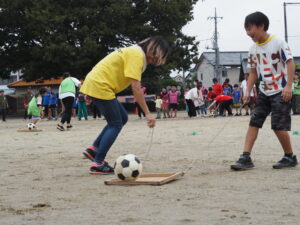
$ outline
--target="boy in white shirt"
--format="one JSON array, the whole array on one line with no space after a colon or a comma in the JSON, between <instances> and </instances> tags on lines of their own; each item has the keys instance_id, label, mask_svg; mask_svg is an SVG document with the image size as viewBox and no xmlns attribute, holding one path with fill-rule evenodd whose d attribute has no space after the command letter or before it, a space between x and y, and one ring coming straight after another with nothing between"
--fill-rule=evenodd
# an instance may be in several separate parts
<instances>
[{"instance_id":1,"label":"boy in white shirt","mask_svg":"<svg viewBox=\"0 0 300 225\"><path fill-rule=\"evenodd\" d=\"M255 12L246 17L244 26L248 36L255 42L249 50L248 65L250 69L250 73L247 86L247 91L244 100L245 103L249 102L250 96L250 92L258 78L260 82L259 87L260 91L250 122L245 141L243 152L238 161L230 167L234 170L245 170L255 167L250 156L252 149L258 134L259 128L262 128L264 122L267 116L271 113L271 126L279 141L284 151L284 155L282 159L273 165L274 170L289 167L293 167L297 165L297 159L293 152L288 131L291 129L291 118L290 114L291 108L292 88L293 76L295 72L295 66L291 52L286 42L274 36L267 33L269 22L267 16L260 12Z\"/></svg>"}]
</instances>

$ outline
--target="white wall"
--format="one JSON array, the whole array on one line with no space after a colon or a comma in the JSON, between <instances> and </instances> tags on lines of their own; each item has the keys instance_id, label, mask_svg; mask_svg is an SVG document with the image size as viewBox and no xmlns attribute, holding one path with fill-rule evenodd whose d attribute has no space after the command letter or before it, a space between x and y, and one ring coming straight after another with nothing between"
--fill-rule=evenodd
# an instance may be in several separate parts
<instances>
[{"instance_id":1,"label":"white wall","mask_svg":"<svg viewBox=\"0 0 300 225\"><path fill-rule=\"evenodd\" d=\"M230 80L231 85L237 84L241 83L239 82L240 68L236 67L231 67L231 68L227 70L227 79L228 77ZM223 82L226 78L224 77L223 76L222 83L223 85Z\"/></svg>"},{"instance_id":2,"label":"white wall","mask_svg":"<svg viewBox=\"0 0 300 225\"><path fill-rule=\"evenodd\" d=\"M203 83L203 86L207 88L212 86L212 80L214 77L214 68L212 64L208 63L209 62L205 59L204 59L198 68L197 73L197 79ZM239 82L240 68L238 67L232 67L230 68L226 68L227 72L227 77L224 77L222 76L220 81L219 81L222 85L226 78L229 78L232 85L241 83ZM203 79L201 79L201 74L203 74Z\"/></svg>"},{"instance_id":3,"label":"white wall","mask_svg":"<svg viewBox=\"0 0 300 225\"><path fill-rule=\"evenodd\" d=\"M198 68L197 73L197 79L200 81L202 81L204 87L208 88L209 87L212 85L212 80L214 76L214 68L212 64L210 64L204 57L204 60L203 60ZM202 78L204 79L201 79L201 74L203 75Z\"/></svg>"}]
</instances>

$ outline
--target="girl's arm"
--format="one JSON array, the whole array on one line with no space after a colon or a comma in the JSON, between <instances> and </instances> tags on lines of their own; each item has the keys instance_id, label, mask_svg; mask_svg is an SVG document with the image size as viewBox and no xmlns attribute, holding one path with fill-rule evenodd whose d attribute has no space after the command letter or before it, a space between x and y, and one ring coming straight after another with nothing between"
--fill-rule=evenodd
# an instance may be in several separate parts
<instances>
[{"instance_id":1,"label":"girl's arm","mask_svg":"<svg viewBox=\"0 0 300 225\"><path fill-rule=\"evenodd\" d=\"M131 79L131 84L133 93L137 103L139 104L145 114L148 121L148 126L151 128L155 126L155 122L156 122L153 116L150 112L148 107L146 103L144 95L141 89L141 82L137 80Z\"/></svg>"}]
</instances>

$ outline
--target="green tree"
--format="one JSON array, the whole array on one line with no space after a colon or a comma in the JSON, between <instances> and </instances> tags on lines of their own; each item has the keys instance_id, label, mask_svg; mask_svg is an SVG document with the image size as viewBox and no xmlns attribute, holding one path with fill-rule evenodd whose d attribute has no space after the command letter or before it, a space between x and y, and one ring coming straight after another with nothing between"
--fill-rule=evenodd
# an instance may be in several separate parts
<instances>
[{"instance_id":1,"label":"green tree","mask_svg":"<svg viewBox=\"0 0 300 225\"><path fill-rule=\"evenodd\" d=\"M68 71L79 78L84 78L93 66L110 52L120 47L128 46L151 35L160 35L166 38L170 45L171 49L167 65L157 68L149 66L143 76L149 85L158 85L158 80L169 75L171 70L187 70L198 53L195 38L184 35L181 31L182 27L193 18L192 9L197 0L77 0L68 0L64 1L56 0L0 0L0 77L7 77L10 71L22 70L25 80L34 80L41 77L46 78L61 76L63 72Z\"/></svg>"}]
</instances>

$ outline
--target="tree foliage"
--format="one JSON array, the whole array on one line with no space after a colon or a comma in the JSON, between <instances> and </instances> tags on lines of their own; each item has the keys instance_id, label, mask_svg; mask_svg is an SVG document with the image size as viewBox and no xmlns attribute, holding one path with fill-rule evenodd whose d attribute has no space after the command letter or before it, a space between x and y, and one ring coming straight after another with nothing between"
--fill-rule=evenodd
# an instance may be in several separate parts
<instances>
[{"instance_id":1,"label":"tree foliage","mask_svg":"<svg viewBox=\"0 0 300 225\"><path fill-rule=\"evenodd\" d=\"M84 78L95 64L110 52L120 47L128 46L151 35L161 35L168 41L171 47L171 51L166 65L155 69L150 65L144 75L146 83L155 83L159 79L169 75L172 69L187 70L197 57L198 53L195 38L184 35L181 30L193 17L192 13L193 7L198 0L89 0L0 0L0 77L7 77L11 71L22 70L25 80L34 80L41 77L46 78L61 76L63 72L68 71L78 78Z\"/></svg>"}]
</instances>

